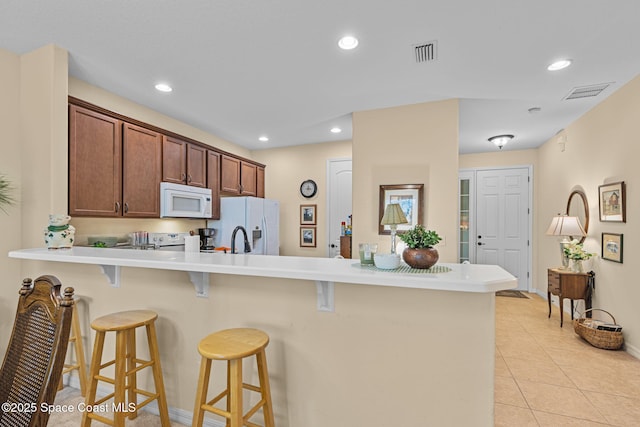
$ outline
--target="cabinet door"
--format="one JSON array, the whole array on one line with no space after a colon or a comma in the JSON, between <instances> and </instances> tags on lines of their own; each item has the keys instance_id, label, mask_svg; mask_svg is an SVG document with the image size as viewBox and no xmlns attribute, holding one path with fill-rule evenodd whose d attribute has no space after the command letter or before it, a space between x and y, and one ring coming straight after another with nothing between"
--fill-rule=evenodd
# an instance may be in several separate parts
<instances>
[{"instance_id":1,"label":"cabinet door","mask_svg":"<svg viewBox=\"0 0 640 427\"><path fill-rule=\"evenodd\" d=\"M207 150L207 186L212 192L212 219L220 219L220 161L221 155L215 151Z\"/></svg>"},{"instance_id":2,"label":"cabinet door","mask_svg":"<svg viewBox=\"0 0 640 427\"><path fill-rule=\"evenodd\" d=\"M263 198L265 197L265 168L263 167L258 167L257 169L256 184L257 188L256 189L256 197Z\"/></svg>"},{"instance_id":3,"label":"cabinet door","mask_svg":"<svg viewBox=\"0 0 640 427\"><path fill-rule=\"evenodd\" d=\"M240 160L236 158L224 155L222 155L221 160L220 191L230 194L240 194Z\"/></svg>"},{"instance_id":4,"label":"cabinet door","mask_svg":"<svg viewBox=\"0 0 640 427\"><path fill-rule=\"evenodd\" d=\"M256 196L257 192L257 166L253 164L242 161L241 164L241 174L240 181L241 185L240 190L240 194L244 196Z\"/></svg>"},{"instance_id":5,"label":"cabinet door","mask_svg":"<svg viewBox=\"0 0 640 427\"><path fill-rule=\"evenodd\" d=\"M187 160L186 164L187 174L187 184L192 186L201 187L207 187L207 150L199 146L192 144L187 144Z\"/></svg>"},{"instance_id":6,"label":"cabinet door","mask_svg":"<svg viewBox=\"0 0 640 427\"><path fill-rule=\"evenodd\" d=\"M121 137L122 121L73 105L69 105L69 215L74 216L88 216L115 217L121 215L121 155L122 141Z\"/></svg>"},{"instance_id":7,"label":"cabinet door","mask_svg":"<svg viewBox=\"0 0 640 427\"><path fill-rule=\"evenodd\" d=\"M180 184L186 184L187 175L186 174L186 167L187 143L178 139L166 136L163 136L162 147L162 181Z\"/></svg>"},{"instance_id":8,"label":"cabinet door","mask_svg":"<svg viewBox=\"0 0 640 427\"><path fill-rule=\"evenodd\" d=\"M159 133L140 127L125 122L123 134L123 213L124 217L159 217L159 188L162 175L162 139Z\"/></svg>"}]
</instances>

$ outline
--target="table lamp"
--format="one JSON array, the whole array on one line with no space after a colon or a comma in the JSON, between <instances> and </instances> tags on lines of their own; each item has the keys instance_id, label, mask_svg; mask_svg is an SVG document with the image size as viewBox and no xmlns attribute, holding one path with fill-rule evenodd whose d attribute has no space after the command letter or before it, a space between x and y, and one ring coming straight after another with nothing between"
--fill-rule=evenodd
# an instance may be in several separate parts
<instances>
[{"instance_id":1,"label":"table lamp","mask_svg":"<svg viewBox=\"0 0 640 427\"><path fill-rule=\"evenodd\" d=\"M395 241L397 226L399 224L404 224L409 223L405 216L399 204L395 203L391 203L386 206L385 211L383 217L381 221L381 225L390 225L391 235L391 254L396 254L396 241Z\"/></svg>"},{"instance_id":2,"label":"table lamp","mask_svg":"<svg viewBox=\"0 0 640 427\"><path fill-rule=\"evenodd\" d=\"M569 243L568 236L586 236L586 233L583 228L578 217L559 214L553 218L551 223L545 235L564 236L563 240L560 242L560 246L563 269L567 269L569 261L564 252L565 246Z\"/></svg>"}]
</instances>

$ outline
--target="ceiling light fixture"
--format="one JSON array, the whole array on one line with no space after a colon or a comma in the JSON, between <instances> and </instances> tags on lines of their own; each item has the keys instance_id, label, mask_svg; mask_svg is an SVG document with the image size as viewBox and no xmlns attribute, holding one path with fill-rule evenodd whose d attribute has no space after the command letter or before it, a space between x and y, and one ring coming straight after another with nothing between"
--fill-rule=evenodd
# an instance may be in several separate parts
<instances>
[{"instance_id":1,"label":"ceiling light fixture","mask_svg":"<svg viewBox=\"0 0 640 427\"><path fill-rule=\"evenodd\" d=\"M264 142L268 142L269 140L270 139L266 136L261 136L257 139L259 139L259 141Z\"/></svg>"},{"instance_id":2,"label":"ceiling light fixture","mask_svg":"<svg viewBox=\"0 0 640 427\"><path fill-rule=\"evenodd\" d=\"M500 149L502 149L504 145L506 145L510 140L514 138L514 135L509 134L505 134L503 135L497 135L489 138L488 141L493 143Z\"/></svg>"},{"instance_id":3,"label":"ceiling light fixture","mask_svg":"<svg viewBox=\"0 0 640 427\"><path fill-rule=\"evenodd\" d=\"M549 65L547 68L550 71L557 71L566 68L571 65L572 61L569 59L564 59L555 62Z\"/></svg>"},{"instance_id":4,"label":"ceiling light fixture","mask_svg":"<svg viewBox=\"0 0 640 427\"><path fill-rule=\"evenodd\" d=\"M162 92L166 92L167 93L172 91L173 90L172 87L165 83L159 83L155 85L155 89Z\"/></svg>"},{"instance_id":5,"label":"ceiling light fixture","mask_svg":"<svg viewBox=\"0 0 640 427\"><path fill-rule=\"evenodd\" d=\"M338 127L334 127L329 131L335 134L341 133L342 131L342 129Z\"/></svg>"},{"instance_id":6,"label":"ceiling light fixture","mask_svg":"<svg viewBox=\"0 0 640 427\"><path fill-rule=\"evenodd\" d=\"M346 50L350 50L355 48L358 46L359 42L357 38L353 36L344 36L338 41L338 45L341 49Z\"/></svg>"}]
</instances>

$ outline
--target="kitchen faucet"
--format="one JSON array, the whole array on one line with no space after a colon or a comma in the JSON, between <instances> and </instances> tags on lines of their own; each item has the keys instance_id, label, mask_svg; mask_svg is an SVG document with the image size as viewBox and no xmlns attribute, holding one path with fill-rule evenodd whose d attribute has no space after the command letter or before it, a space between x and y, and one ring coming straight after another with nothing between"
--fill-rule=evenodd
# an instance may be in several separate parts
<instances>
[{"instance_id":1,"label":"kitchen faucet","mask_svg":"<svg viewBox=\"0 0 640 427\"><path fill-rule=\"evenodd\" d=\"M235 240L236 234L238 230L241 230L244 236L244 252L247 253L251 252L251 249L248 240L248 236L246 230L243 226L238 226L233 230L231 238L231 253L234 254L235 252Z\"/></svg>"}]
</instances>

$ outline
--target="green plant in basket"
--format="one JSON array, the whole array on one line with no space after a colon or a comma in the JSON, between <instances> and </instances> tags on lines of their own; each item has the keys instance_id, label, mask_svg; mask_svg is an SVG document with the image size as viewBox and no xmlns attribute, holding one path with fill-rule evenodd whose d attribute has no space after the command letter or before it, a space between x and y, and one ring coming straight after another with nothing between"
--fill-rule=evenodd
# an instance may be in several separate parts
<instances>
[{"instance_id":1,"label":"green plant in basket","mask_svg":"<svg viewBox=\"0 0 640 427\"><path fill-rule=\"evenodd\" d=\"M419 224L399 235L400 238L410 249L430 248L439 243L442 239L437 233L436 231L428 230L422 225Z\"/></svg>"}]
</instances>

